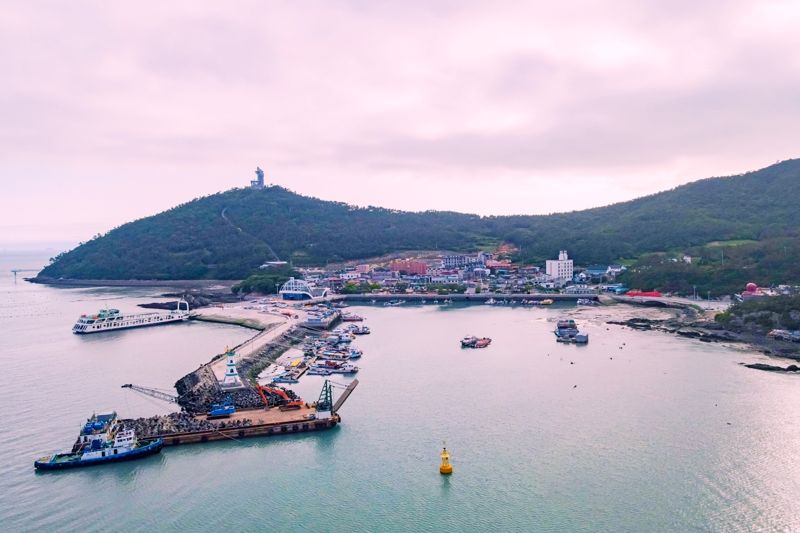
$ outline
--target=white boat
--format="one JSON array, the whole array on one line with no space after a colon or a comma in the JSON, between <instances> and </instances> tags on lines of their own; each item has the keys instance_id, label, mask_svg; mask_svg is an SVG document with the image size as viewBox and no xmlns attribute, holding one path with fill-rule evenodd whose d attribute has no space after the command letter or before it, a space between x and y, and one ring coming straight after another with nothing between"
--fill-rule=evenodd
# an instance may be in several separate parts
<instances>
[{"instance_id":1,"label":"white boat","mask_svg":"<svg viewBox=\"0 0 800 533\"><path fill-rule=\"evenodd\" d=\"M359 371L358 367L350 363L345 363L339 367L331 369L333 373L346 374L353 374Z\"/></svg>"},{"instance_id":2,"label":"white boat","mask_svg":"<svg viewBox=\"0 0 800 533\"><path fill-rule=\"evenodd\" d=\"M113 330L157 325L187 320L190 314L188 302L181 300L177 303L177 308L166 313L152 312L132 314L124 314L117 309L103 309L93 315L82 315L72 328L73 333L80 334L96 333Z\"/></svg>"},{"instance_id":3,"label":"white boat","mask_svg":"<svg viewBox=\"0 0 800 533\"><path fill-rule=\"evenodd\" d=\"M308 375L319 375L328 376L332 374L334 372L330 369L318 367L313 367L308 369L307 374Z\"/></svg>"}]
</instances>

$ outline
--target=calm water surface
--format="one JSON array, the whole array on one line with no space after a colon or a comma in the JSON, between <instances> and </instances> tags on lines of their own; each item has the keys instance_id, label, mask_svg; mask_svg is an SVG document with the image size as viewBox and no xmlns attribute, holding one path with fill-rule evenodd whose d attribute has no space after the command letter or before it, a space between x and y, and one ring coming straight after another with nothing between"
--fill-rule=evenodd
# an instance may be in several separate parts
<instances>
[{"instance_id":1,"label":"calm water surface","mask_svg":"<svg viewBox=\"0 0 800 533\"><path fill-rule=\"evenodd\" d=\"M365 307L352 310L367 317L373 333L356 341L364 351L358 387L342 410L343 424L330 432L164 449L160 456L136 462L53 474L35 474L31 462L40 455L71 444L83 418L95 410L116 409L123 417L168 412L171 406L118 388L128 382L164 388L223 348L249 337L247 329L191 323L81 337L69 333L76 316L109 305L132 311L137 303L156 299L159 289L57 289L13 282L7 271L27 259L0 257L0 342L5 394L0 409L0 530L160 530L401 531L800 531L800 391L796 377L756 372L737 365L762 356L658 333L638 332L604 324L618 310L532 309L493 307ZM592 336L587 347L557 345L552 334L553 319L572 313ZM438 474L438 452L444 439L452 452L455 474L447 479ZM466 334L491 336L494 343L486 350L460 350L458 340ZM316 399L322 378L306 377L294 388L308 400Z\"/></svg>"}]
</instances>

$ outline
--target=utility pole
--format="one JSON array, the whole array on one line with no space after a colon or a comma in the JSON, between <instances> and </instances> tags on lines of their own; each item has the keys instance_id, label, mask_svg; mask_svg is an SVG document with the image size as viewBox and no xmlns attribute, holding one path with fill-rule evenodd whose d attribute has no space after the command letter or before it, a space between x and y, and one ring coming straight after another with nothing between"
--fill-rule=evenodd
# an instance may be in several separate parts
<instances>
[{"instance_id":1,"label":"utility pole","mask_svg":"<svg viewBox=\"0 0 800 533\"><path fill-rule=\"evenodd\" d=\"M697 300L697 296L696 285L693 285L693 299L696 300Z\"/></svg>"}]
</instances>

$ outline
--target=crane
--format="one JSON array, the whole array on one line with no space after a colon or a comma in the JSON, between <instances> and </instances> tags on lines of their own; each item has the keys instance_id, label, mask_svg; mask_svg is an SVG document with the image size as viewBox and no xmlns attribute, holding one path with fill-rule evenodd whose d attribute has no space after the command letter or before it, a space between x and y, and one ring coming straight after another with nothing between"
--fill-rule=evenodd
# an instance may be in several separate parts
<instances>
[{"instance_id":1,"label":"crane","mask_svg":"<svg viewBox=\"0 0 800 533\"><path fill-rule=\"evenodd\" d=\"M154 398L173 403L178 403L178 397L170 394L167 392L159 389L144 387L132 384L125 384L120 387L123 388L127 388Z\"/></svg>"},{"instance_id":2,"label":"crane","mask_svg":"<svg viewBox=\"0 0 800 533\"><path fill-rule=\"evenodd\" d=\"M348 385L341 383L330 381L329 382L335 387L344 389L337 400L333 406L332 412L333 414L337 413L346 400L356 387L359 383L358 379L355 379Z\"/></svg>"}]
</instances>

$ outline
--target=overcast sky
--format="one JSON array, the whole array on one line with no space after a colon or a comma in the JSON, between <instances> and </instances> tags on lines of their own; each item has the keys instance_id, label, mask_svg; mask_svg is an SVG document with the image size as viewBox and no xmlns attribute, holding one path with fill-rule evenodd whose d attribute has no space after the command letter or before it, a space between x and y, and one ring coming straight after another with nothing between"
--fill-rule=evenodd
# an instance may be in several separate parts
<instances>
[{"instance_id":1,"label":"overcast sky","mask_svg":"<svg viewBox=\"0 0 800 533\"><path fill-rule=\"evenodd\" d=\"M800 155L800 3L788 1L557 2L525 3L451 1L251 2L44 2L26 1L0 3L0 244L83 240L132 219L149 215L196 197L248 184L257 164L266 170L268 181L320 198L413 210L446 209L486 214L543 213L602 205L651 193L704 177L739 173Z\"/></svg>"}]
</instances>

